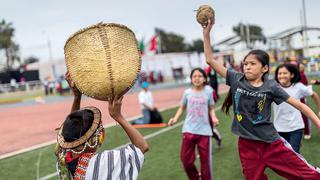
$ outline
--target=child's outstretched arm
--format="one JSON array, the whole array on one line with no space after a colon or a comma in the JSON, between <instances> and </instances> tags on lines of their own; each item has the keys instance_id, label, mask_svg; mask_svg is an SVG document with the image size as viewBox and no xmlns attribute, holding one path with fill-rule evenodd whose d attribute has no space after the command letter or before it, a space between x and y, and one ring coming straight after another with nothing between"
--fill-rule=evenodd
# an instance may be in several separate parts
<instances>
[{"instance_id":1,"label":"child's outstretched arm","mask_svg":"<svg viewBox=\"0 0 320 180\"><path fill-rule=\"evenodd\" d=\"M320 130L320 121L316 114L306 105L297 100L292 97L289 97L287 101L287 103L288 103L293 106L299 110L306 116L313 121L313 122Z\"/></svg>"},{"instance_id":2,"label":"child's outstretched arm","mask_svg":"<svg viewBox=\"0 0 320 180\"><path fill-rule=\"evenodd\" d=\"M318 110L318 116L320 116L320 100L319 95L315 92L313 92L312 96L311 96L317 106Z\"/></svg>"},{"instance_id":3,"label":"child's outstretched arm","mask_svg":"<svg viewBox=\"0 0 320 180\"><path fill-rule=\"evenodd\" d=\"M82 94L81 93L76 86L72 80L70 76L69 72L66 72L65 76L65 80L68 82L69 86L72 91L74 95L74 98L71 110L71 112L73 112L80 109L81 97Z\"/></svg>"},{"instance_id":4,"label":"child's outstretched arm","mask_svg":"<svg viewBox=\"0 0 320 180\"><path fill-rule=\"evenodd\" d=\"M219 119L216 117L215 113L214 106L209 106L209 111L212 121L214 127L218 126L219 124Z\"/></svg>"},{"instance_id":5,"label":"child's outstretched arm","mask_svg":"<svg viewBox=\"0 0 320 180\"><path fill-rule=\"evenodd\" d=\"M127 121L123 116L121 113L121 109L123 96L119 98L117 97L116 97L113 99L109 100L109 105L108 107L110 116L116 121L117 121L127 134L129 138L132 143L133 144L140 149L142 153L146 153L149 149L149 147L143 136L142 136L138 130L137 130L129 123Z\"/></svg>"},{"instance_id":6,"label":"child's outstretched arm","mask_svg":"<svg viewBox=\"0 0 320 180\"><path fill-rule=\"evenodd\" d=\"M209 18L207 26L203 27L204 45L204 51L207 64L211 66L218 74L225 78L227 74L227 69L222 65L215 60L214 61L213 54L211 46L210 37L210 32L213 26L213 24Z\"/></svg>"},{"instance_id":7,"label":"child's outstretched arm","mask_svg":"<svg viewBox=\"0 0 320 180\"><path fill-rule=\"evenodd\" d=\"M320 80L312 80L311 79L310 84L315 85L319 85L320 84Z\"/></svg>"},{"instance_id":8,"label":"child's outstretched arm","mask_svg":"<svg viewBox=\"0 0 320 180\"><path fill-rule=\"evenodd\" d=\"M185 105L181 104L174 117L175 118L171 118L168 123L169 126L171 126L175 124L178 120L184 111L186 107Z\"/></svg>"}]
</instances>

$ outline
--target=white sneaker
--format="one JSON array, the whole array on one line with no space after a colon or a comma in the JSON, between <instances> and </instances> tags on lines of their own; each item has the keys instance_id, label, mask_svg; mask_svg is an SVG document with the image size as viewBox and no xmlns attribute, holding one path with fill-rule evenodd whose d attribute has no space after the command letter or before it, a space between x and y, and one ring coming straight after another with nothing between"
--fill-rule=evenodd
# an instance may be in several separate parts
<instances>
[{"instance_id":1,"label":"white sneaker","mask_svg":"<svg viewBox=\"0 0 320 180\"><path fill-rule=\"evenodd\" d=\"M311 139L311 135L304 135L304 139L307 140Z\"/></svg>"}]
</instances>

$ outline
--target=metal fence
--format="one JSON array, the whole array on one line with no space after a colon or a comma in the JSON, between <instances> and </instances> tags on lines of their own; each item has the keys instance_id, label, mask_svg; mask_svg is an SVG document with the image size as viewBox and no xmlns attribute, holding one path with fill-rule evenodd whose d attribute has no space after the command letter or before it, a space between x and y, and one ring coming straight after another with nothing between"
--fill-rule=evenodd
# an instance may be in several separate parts
<instances>
[{"instance_id":1,"label":"metal fence","mask_svg":"<svg viewBox=\"0 0 320 180\"><path fill-rule=\"evenodd\" d=\"M29 91L41 89L43 88L43 83L40 81L30 81L26 82L21 82L13 84L7 83L9 84L0 84L0 93L14 92L19 91Z\"/></svg>"}]
</instances>

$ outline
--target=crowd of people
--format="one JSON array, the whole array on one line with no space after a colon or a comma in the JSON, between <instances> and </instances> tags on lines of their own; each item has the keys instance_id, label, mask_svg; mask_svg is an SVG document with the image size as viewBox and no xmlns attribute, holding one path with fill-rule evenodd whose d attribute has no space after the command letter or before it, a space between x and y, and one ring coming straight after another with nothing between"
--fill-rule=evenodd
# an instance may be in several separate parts
<instances>
[{"instance_id":1,"label":"crowd of people","mask_svg":"<svg viewBox=\"0 0 320 180\"><path fill-rule=\"evenodd\" d=\"M42 81L45 96L53 95L56 94L60 95L69 94L70 92L70 88L67 82L64 78L64 76L61 76L54 80L49 76Z\"/></svg>"},{"instance_id":2,"label":"crowd of people","mask_svg":"<svg viewBox=\"0 0 320 180\"><path fill-rule=\"evenodd\" d=\"M144 82L150 82L151 84L162 83L164 82L164 77L161 71L151 71L148 73L143 71L139 74L138 78L138 82L140 85Z\"/></svg>"}]
</instances>

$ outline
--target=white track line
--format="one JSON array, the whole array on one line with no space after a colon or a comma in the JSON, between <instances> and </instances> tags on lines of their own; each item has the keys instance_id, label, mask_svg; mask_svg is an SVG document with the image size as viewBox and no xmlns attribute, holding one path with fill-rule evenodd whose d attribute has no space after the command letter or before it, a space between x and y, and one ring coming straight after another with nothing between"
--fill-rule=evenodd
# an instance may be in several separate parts
<instances>
[{"instance_id":1,"label":"white track line","mask_svg":"<svg viewBox=\"0 0 320 180\"><path fill-rule=\"evenodd\" d=\"M155 132L148 135L144 136L144 140L145 138L146 140L159 135L173 129L182 125L183 123L183 121L180 122L176 124L177 125L167 127ZM57 174L59 173L55 172L40 178L39 180L46 180L52 178L59 175ZM115 148L112 149L120 149L120 148L125 146L128 144L124 144L124 145L119 146Z\"/></svg>"},{"instance_id":2,"label":"white track line","mask_svg":"<svg viewBox=\"0 0 320 180\"><path fill-rule=\"evenodd\" d=\"M56 143L56 140L53 140L43 143L19 150L8 153L1 155L0 156L0 160L14 156L31 151L48 146ZM168 109L174 108L180 105L178 104L179 105L174 105L164 108L159 109L160 113L161 112ZM103 126L106 128L111 127L117 125L117 124L118 123L114 122ZM140 117L142 116L135 116L127 119L129 120L127 121L131 121ZM227 92L227 90L224 91L223 90L221 94L223 94ZM222 107L218 107L217 110L221 108Z\"/></svg>"},{"instance_id":3,"label":"white track line","mask_svg":"<svg viewBox=\"0 0 320 180\"><path fill-rule=\"evenodd\" d=\"M58 141L54 140L53 140L39 144L15 151L1 155L0 156L0 160L14 156L31 151L48 146L56 143ZM112 127L118 125L116 122L112 122L114 123L110 123L106 125L103 126L106 128ZM161 111L162 111L173 108L178 106L179 105L174 105L172 106L160 109L158 110ZM129 120L127 121L131 121L140 117L142 116L135 116L127 119Z\"/></svg>"}]
</instances>

